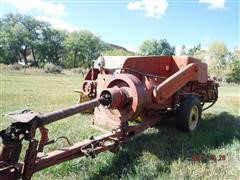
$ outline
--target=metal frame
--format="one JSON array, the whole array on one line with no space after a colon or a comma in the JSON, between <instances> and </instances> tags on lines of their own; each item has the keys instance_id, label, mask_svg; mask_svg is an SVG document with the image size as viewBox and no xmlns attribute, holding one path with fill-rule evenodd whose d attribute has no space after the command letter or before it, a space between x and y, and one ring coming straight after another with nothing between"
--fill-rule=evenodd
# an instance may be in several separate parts
<instances>
[{"instance_id":1,"label":"metal frame","mask_svg":"<svg viewBox=\"0 0 240 180\"><path fill-rule=\"evenodd\" d=\"M29 131L28 135L26 139L29 143L24 162L17 163L19 156L15 158L15 162L11 165L0 159L0 179L16 179L21 178L25 180L31 179L32 174L42 170L46 168L78 157L85 156L95 157L96 154L103 152L107 150L113 151L121 144L125 142L134 136L142 132L148 128L153 126L160 122L163 118L159 117L150 121L146 121L136 125L128 126L126 123L126 126L98 136L87 139L67 147L44 154L42 153L44 145L43 142L47 144L46 140L48 139L47 134L46 136L47 130L42 126L38 126L38 124L48 124L54 122L51 118L54 113L53 113L42 116L38 116L31 120L27 123L21 124L29 127L27 131ZM43 132L40 142L35 139L35 134L38 127ZM81 104L77 106L78 108L86 106ZM15 146L15 149L21 150L19 146ZM45 120L49 117L51 120L51 122ZM92 106L94 106L95 101L92 101ZM11 150L7 149L8 152L14 152ZM86 108L82 108L82 110ZM45 137L45 141L43 140ZM22 142L18 142L18 144Z\"/></svg>"}]
</instances>

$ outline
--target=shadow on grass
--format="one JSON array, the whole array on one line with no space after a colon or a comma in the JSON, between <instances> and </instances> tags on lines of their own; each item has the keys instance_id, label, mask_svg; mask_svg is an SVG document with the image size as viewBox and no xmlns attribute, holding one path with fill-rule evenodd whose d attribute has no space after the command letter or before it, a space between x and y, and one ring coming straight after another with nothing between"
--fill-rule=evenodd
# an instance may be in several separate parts
<instances>
[{"instance_id":1,"label":"shadow on grass","mask_svg":"<svg viewBox=\"0 0 240 180\"><path fill-rule=\"evenodd\" d=\"M187 134L179 132L175 127L173 123L164 123L158 128L154 130L150 130L146 133L140 135L122 146L122 149L116 154L108 165L103 167L91 177L88 179L99 179L99 177L111 177L111 175L120 178L126 174L123 172L134 172L134 166L136 166L138 162L138 158L142 155L143 152L148 152L155 155L164 162L164 166L156 167L159 173L170 173L170 166L173 161L179 159L185 159L192 160L192 157L198 155L205 154L207 150L215 149L224 145L231 144L234 139L240 140L240 122L239 117L234 116L226 112L217 115L213 114L206 114L203 116L201 124L197 131L191 134Z\"/></svg>"}]
</instances>

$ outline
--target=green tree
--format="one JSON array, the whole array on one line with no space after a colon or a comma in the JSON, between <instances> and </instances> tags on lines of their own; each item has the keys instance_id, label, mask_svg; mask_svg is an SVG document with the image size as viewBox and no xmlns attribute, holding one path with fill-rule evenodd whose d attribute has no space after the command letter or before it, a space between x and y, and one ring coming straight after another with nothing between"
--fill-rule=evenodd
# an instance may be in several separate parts
<instances>
[{"instance_id":1,"label":"green tree","mask_svg":"<svg viewBox=\"0 0 240 180\"><path fill-rule=\"evenodd\" d=\"M21 60L18 58L18 54L12 45L9 41L9 34L7 32L6 27L5 27L3 22L0 19L0 63L11 64L12 64L18 61L18 59Z\"/></svg>"},{"instance_id":2,"label":"green tree","mask_svg":"<svg viewBox=\"0 0 240 180\"><path fill-rule=\"evenodd\" d=\"M140 47L140 53L144 55L163 55L161 56L168 55L175 55L175 47L170 45L167 41L166 39L162 39L158 40L145 40L141 46Z\"/></svg>"},{"instance_id":3,"label":"green tree","mask_svg":"<svg viewBox=\"0 0 240 180\"><path fill-rule=\"evenodd\" d=\"M64 41L66 36L66 32L54 29L48 28L42 30L42 38L36 44L37 53L38 57L38 62L47 63L45 62L52 63L58 65L60 65L61 61L63 58L65 52L64 45Z\"/></svg>"},{"instance_id":4,"label":"green tree","mask_svg":"<svg viewBox=\"0 0 240 180\"><path fill-rule=\"evenodd\" d=\"M48 24L37 20L30 16L23 15L19 14L8 14L4 16L1 21L0 34L4 38L1 38L1 47L3 51L0 55L4 59L8 57L8 58L12 59L11 63L24 60L25 64L29 64L28 63L27 55L32 54L34 64L37 64L35 56L35 44L37 40L39 40L42 28L46 26L50 26Z\"/></svg>"},{"instance_id":5,"label":"green tree","mask_svg":"<svg viewBox=\"0 0 240 180\"><path fill-rule=\"evenodd\" d=\"M102 43L99 37L95 36L94 34L89 31L85 30L81 30L83 31L78 31L72 32L68 34L65 41L66 55L64 60L63 63L66 67L71 68L79 67L81 66L86 67L90 67L92 60L96 59L99 55L102 50Z\"/></svg>"},{"instance_id":6,"label":"green tree","mask_svg":"<svg viewBox=\"0 0 240 180\"><path fill-rule=\"evenodd\" d=\"M50 24L49 24L45 22L39 21L34 18L30 16L23 16L22 21L23 26L27 29L28 34L27 38L28 42L28 48L29 52L31 52L33 62L32 66L33 65L37 66L39 62L40 58L38 57L37 59L36 54L38 50L37 48L40 41L41 42L43 39L43 33L45 30L50 28Z\"/></svg>"},{"instance_id":7,"label":"green tree","mask_svg":"<svg viewBox=\"0 0 240 180\"><path fill-rule=\"evenodd\" d=\"M199 44L195 46L194 47L189 49L187 53L188 56L193 56L196 52L201 50L201 44Z\"/></svg>"},{"instance_id":8,"label":"green tree","mask_svg":"<svg viewBox=\"0 0 240 180\"><path fill-rule=\"evenodd\" d=\"M187 54L185 48L186 48L184 44L181 46L180 55L186 55Z\"/></svg>"},{"instance_id":9,"label":"green tree","mask_svg":"<svg viewBox=\"0 0 240 180\"><path fill-rule=\"evenodd\" d=\"M206 61L206 57L207 53L206 50L200 49L202 50L197 50L192 56L192 57L197 58L203 61L204 63Z\"/></svg>"},{"instance_id":10,"label":"green tree","mask_svg":"<svg viewBox=\"0 0 240 180\"><path fill-rule=\"evenodd\" d=\"M226 69L228 58L229 60L229 55L230 55L226 45L222 42L214 42L210 44L209 45L207 51L207 60L209 67L210 73L215 76L220 77L224 77L226 76L226 72L227 68Z\"/></svg>"},{"instance_id":11,"label":"green tree","mask_svg":"<svg viewBox=\"0 0 240 180\"><path fill-rule=\"evenodd\" d=\"M8 20L8 17L4 17L6 18L2 18L0 25L0 40L1 54L0 52L1 57L1 61L7 64L12 63L14 63L18 61L21 61L22 55L21 53L24 53L24 47L21 47L22 43L22 41L26 38L18 36L21 34L23 37L24 33L24 30L21 29L17 23L11 22L12 21Z\"/></svg>"},{"instance_id":12,"label":"green tree","mask_svg":"<svg viewBox=\"0 0 240 180\"><path fill-rule=\"evenodd\" d=\"M240 51L239 49L235 49L231 56L230 61L228 64L228 69L227 78L227 82L232 82L240 84Z\"/></svg>"}]
</instances>

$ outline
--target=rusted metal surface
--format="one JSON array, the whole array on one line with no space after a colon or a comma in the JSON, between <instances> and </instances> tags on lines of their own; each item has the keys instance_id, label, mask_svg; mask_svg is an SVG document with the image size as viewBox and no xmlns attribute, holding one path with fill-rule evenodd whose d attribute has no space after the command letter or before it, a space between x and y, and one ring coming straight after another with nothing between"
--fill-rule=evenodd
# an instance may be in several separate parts
<instances>
[{"instance_id":1,"label":"rusted metal surface","mask_svg":"<svg viewBox=\"0 0 240 180\"><path fill-rule=\"evenodd\" d=\"M4 164L3 162L7 163L8 164L16 164L18 161L22 147L22 143L20 142L15 143L9 142L6 140L2 139L0 147L0 162L1 162ZM0 167L1 167L1 163L0 163Z\"/></svg>"},{"instance_id":2,"label":"rusted metal surface","mask_svg":"<svg viewBox=\"0 0 240 180\"><path fill-rule=\"evenodd\" d=\"M44 146L49 140L48 133L48 129L43 126L41 127L39 127L39 129L41 136L38 148L38 152L43 152Z\"/></svg>"},{"instance_id":3,"label":"rusted metal surface","mask_svg":"<svg viewBox=\"0 0 240 180\"><path fill-rule=\"evenodd\" d=\"M146 105L148 101L146 91L143 84L137 77L130 74L115 74L114 76L110 75L98 75L99 84L97 88L97 93L98 91L97 97L100 97L102 92L107 89L115 87L124 92L126 97L126 101L127 101L125 105L115 109L116 104L120 103L121 104L125 96L118 96L121 98L113 97L114 104L111 109L111 105L109 109L103 106L97 107L99 108L95 108L94 116L95 120L95 124L109 125L115 128L119 127L125 122L132 120L138 116L142 111Z\"/></svg>"},{"instance_id":4,"label":"rusted metal surface","mask_svg":"<svg viewBox=\"0 0 240 180\"><path fill-rule=\"evenodd\" d=\"M61 119L71 116L86 110L89 109L96 107L100 105L100 103L99 99L93 99L95 100L90 100L90 101L75 105L68 108L66 108L49 113L47 113L43 115L38 116L38 117L40 120L38 122L38 126L41 126L46 125Z\"/></svg>"},{"instance_id":5,"label":"rusted metal surface","mask_svg":"<svg viewBox=\"0 0 240 180\"><path fill-rule=\"evenodd\" d=\"M25 180L26 178L26 180L31 179L31 177L34 171L32 170L34 170L35 162L37 156L38 150L37 152L38 142L36 139L30 139L29 142L30 140L28 148L26 152L25 161L24 159L23 173L22 171L23 175L23 179Z\"/></svg>"},{"instance_id":6,"label":"rusted metal surface","mask_svg":"<svg viewBox=\"0 0 240 180\"><path fill-rule=\"evenodd\" d=\"M99 153L108 150L115 150L118 145L128 140L132 137L155 125L167 117L167 113L177 111L181 101L184 97L193 95L198 97L201 102L202 106L208 102L212 103L206 109L212 106L216 101L218 97L218 84L213 80L209 79L207 72L207 65L199 60L191 57L171 56L131 57L119 57L121 66L115 67L111 60L113 57L105 58L109 61L105 63L102 55L99 64L99 68L92 66L92 69L88 72L82 85L82 89L75 91L89 97L89 101L66 108L45 114L34 112L30 110L22 110L17 112L9 113L8 116L15 119L15 123L11 124L8 128L0 132L0 136L2 141L0 145L0 179L31 179L32 174L46 168L84 155L93 157ZM49 140L48 135L48 129L44 126L73 115L94 108L94 114L93 127L106 134L91 138L72 145L66 136L59 137L55 140ZM49 145L57 141L60 138L65 138L70 146L64 148L43 154L44 146ZM19 162L19 157L23 140L27 140L29 144L25 156L24 162ZM130 125L129 121L132 121L139 117L142 119L135 125ZM97 125L105 125L112 127L112 131L108 131ZM36 139L35 134L38 129L40 130L40 140Z\"/></svg>"},{"instance_id":7,"label":"rusted metal surface","mask_svg":"<svg viewBox=\"0 0 240 180\"><path fill-rule=\"evenodd\" d=\"M18 164L16 164L13 166L6 165L1 167L1 163L0 165L0 179L3 180L13 180L20 179L21 177L21 169L22 165Z\"/></svg>"},{"instance_id":8,"label":"rusted metal surface","mask_svg":"<svg viewBox=\"0 0 240 180\"><path fill-rule=\"evenodd\" d=\"M93 139L86 140L79 143L77 143L72 146L53 151L53 152L48 153L44 156L40 158L37 158L35 165L34 172L40 171L40 170L53 165L69 160L85 155L91 155L91 153L96 153L96 154L104 151L107 149L112 148L114 147L114 143L106 143L104 142L108 141L112 142L111 138L115 138L121 136L122 132L115 132L113 133L107 133L103 135L98 136Z\"/></svg>"},{"instance_id":9,"label":"rusted metal surface","mask_svg":"<svg viewBox=\"0 0 240 180\"><path fill-rule=\"evenodd\" d=\"M196 78L197 76L198 71L198 67L197 63L191 63L168 78L156 87L153 92L155 98L158 103L160 103L165 100L167 99L175 93L181 88L185 85L190 81Z\"/></svg>"},{"instance_id":10,"label":"rusted metal surface","mask_svg":"<svg viewBox=\"0 0 240 180\"><path fill-rule=\"evenodd\" d=\"M101 97L108 98L109 100L110 101L106 102L106 105L103 105L107 108L118 109L122 107L128 102L130 101L130 97L128 93L124 88L114 87L113 88L109 88L105 90L103 90L100 96Z\"/></svg>"},{"instance_id":11,"label":"rusted metal surface","mask_svg":"<svg viewBox=\"0 0 240 180\"><path fill-rule=\"evenodd\" d=\"M36 113L30 110L24 111L19 111L12 113L7 114L7 116L11 117L13 119L17 122L22 123L27 123L35 119L38 119L37 123L38 127L46 125L61 119L71 116L86 110L89 109L93 108L100 105L100 99L98 98L99 99L95 99L79 104L66 108L61 109L59 110L44 114L38 113Z\"/></svg>"},{"instance_id":12,"label":"rusted metal surface","mask_svg":"<svg viewBox=\"0 0 240 180\"><path fill-rule=\"evenodd\" d=\"M15 111L7 114L5 115L15 120L16 122L27 123L29 122L37 116L40 114L38 112L34 112L29 109L25 109L21 110Z\"/></svg>"}]
</instances>

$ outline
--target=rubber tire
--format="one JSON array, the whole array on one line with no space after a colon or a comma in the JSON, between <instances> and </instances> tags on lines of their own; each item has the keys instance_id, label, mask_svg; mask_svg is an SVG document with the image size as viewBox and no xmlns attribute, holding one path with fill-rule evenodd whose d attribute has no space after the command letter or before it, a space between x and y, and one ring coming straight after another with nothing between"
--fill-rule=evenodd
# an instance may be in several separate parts
<instances>
[{"instance_id":1,"label":"rubber tire","mask_svg":"<svg viewBox=\"0 0 240 180\"><path fill-rule=\"evenodd\" d=\"M181 131L186 132L192 132L196 130L200 123L201 117L202 107L199 99L197 96L191 95L192 96L188 96L184 98L183 98L180 104L180 106L176 113L176 122L177 126ZM190 129L189 122L190 115L191 111L194 106L196 106L198 109L198 115L197 124L195 128L194 129Z\"/></svg>"}]
</instances>

